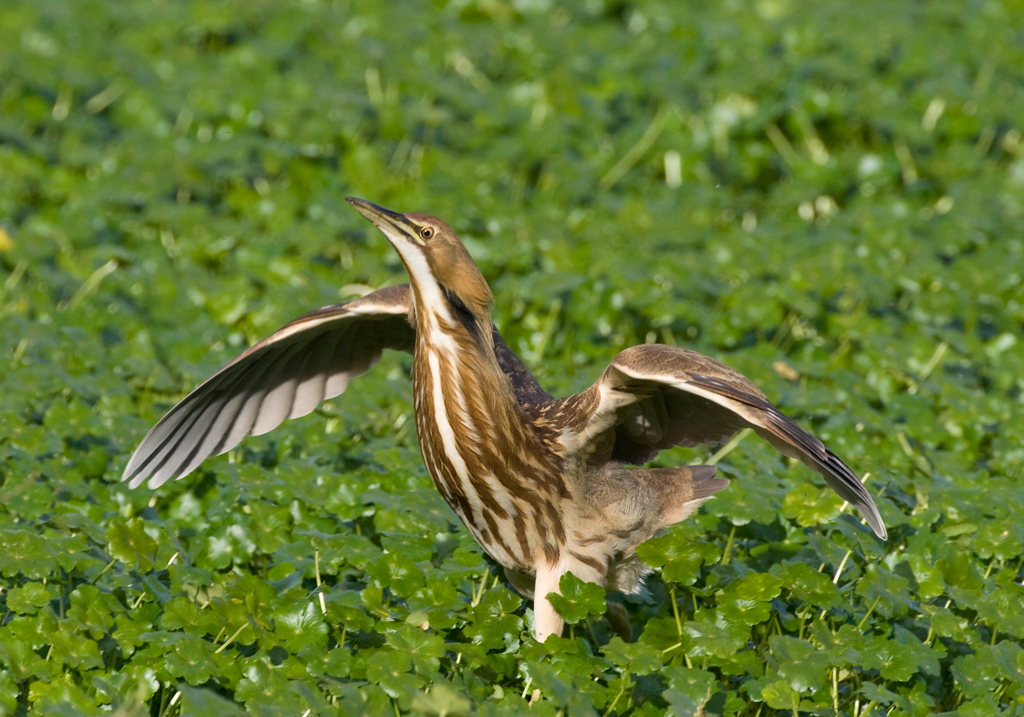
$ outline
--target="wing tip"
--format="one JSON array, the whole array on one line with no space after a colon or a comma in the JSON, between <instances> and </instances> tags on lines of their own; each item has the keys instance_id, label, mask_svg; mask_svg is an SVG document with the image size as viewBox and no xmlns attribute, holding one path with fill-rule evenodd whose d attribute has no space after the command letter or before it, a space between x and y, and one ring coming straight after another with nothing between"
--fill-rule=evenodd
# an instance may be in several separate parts
<instances>
[{"instance_id":1,"label":"wing tip","mask_svg":"<svg viewBox=\"0 0 1024 717\"><path fill-rule=\"evenodd\" d=\"M888 532L875 502L857 475L831 450L825 447L826 460L821 466L825 469L822 474L826 481L839 495L856 507L864 521L877 537L883 540L888 540ZM838 481L839 487L832 481ZM839 486L845 489L840 491Z\"/></svg>"},{"instance_id":2,"label":"wing tip","mask_svg":"<svg viewBox=\"0 0 1024 717\"><path fill-rule=\"evenodd\" d=\"M119 483L127 482L129 489L133 490L138 488L145 482L148 489L153 490L172 480L176 480L192 472L193 468L183 474L180 469L167 475L161 475L163 469L159 468L155 470L146 466L145 462L137 459L138 450L133 454L121 475Z\"/></svg>"},{"instance_id":3,"label":"wing tip","mask_svg":"<svg viewBox=\"0 0 1024 717\"><path fill-rule=\"evenodd\" d=\"M888 532L881 516L874 502L869 497L869 502L865 504L855 504L864 521L879 539L884 541L888 539Z\"/></svg>"}]
</instances>

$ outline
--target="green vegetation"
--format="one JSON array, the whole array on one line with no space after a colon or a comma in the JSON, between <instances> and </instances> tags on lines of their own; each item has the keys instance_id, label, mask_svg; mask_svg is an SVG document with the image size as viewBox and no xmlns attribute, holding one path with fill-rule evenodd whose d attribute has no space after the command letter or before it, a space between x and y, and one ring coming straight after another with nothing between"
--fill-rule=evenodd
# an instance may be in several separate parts
<instances>
[{"instance_id":1,"label":"green vegetation","mask_svg":"<svg viewBox=\"0 0 1024 717\"><path fill-rule=\"evenodd\" d=\"M0 27L0 714L238 715L503 715L916 715L957 710L972 717L1019 711L1024 703L1024 234L1024 14L1012 2L732 2L487 0L417 3L352 2L4 0ZM736 480L693 519L643 547L650 595L626 601L637 642L614 638L599 594L579 581L566 583L567 638L535 644L528 605L509 589L433 488L416 451L406 357L389 356L346 395L152 493L117 482L131 450L168 407L242 348L305 311L405 277L394 251L342 199L347 194L444 217L460 232L494 288L498 326L556 395L588 386L619 349L645 340L684 344L722 359L747 375L863 474L891 531L882 544L810 472L749 437L721 458L720 473ZM663 454L663 463L708 460L704 449Z\"/></svg>"}]
</instances>

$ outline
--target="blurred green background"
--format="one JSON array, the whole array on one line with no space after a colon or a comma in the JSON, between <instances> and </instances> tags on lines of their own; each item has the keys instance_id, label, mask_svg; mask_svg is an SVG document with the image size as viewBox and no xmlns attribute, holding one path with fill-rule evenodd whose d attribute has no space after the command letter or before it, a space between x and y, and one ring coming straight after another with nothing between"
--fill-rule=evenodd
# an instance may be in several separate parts
<instances>
[{"instance_id":1,"label":"blurred green background","mask_svg":"<svg viewBox=\"0 0 1024 717\"><path fill-rule=\"evenodd\" d=\"M0 8L0 638L0 714L233 714L522 714L581 714L861 714L1000 714L1024 701L1024 527L1024 232L1024 8L1018 2L727 2L496 0L353 2L6 0ZM888 543L876 542L809 471L748 438L718 466L734 483L697 517L648 546L645 558L665 571L649 579L650 598L628 603L638 644L617 644L601 617L588 618L555 647L532 644L528 612L434 491L417 455L405 358L390 356L340 398L151 495L117 483L130 451L166 409L244 347L307 310L407 279L387 242L342 201L345 195L439 216L456 227L495 291L495 322L553 394L586 388L620 349L645 341L685 344L737 367L862 474L891 530ZM700 450L664 454L663 463L706 459Z\"/></svg>"}]
</instances>

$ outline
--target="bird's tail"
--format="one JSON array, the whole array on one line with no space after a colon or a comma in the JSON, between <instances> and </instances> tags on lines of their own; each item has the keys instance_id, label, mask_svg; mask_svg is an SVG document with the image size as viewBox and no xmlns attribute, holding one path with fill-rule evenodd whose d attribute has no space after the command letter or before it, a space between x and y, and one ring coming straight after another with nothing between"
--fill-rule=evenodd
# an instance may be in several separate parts
<instances>
[{"instance_id":1,"label":"bird's tail","mask_svg":"<svg viewBox=\"0 0 1024 717\"><path fill-rule=\"evenodd\" d=\"M713 466L699 465L678 467L645 469L649 477L648 486L659 486L662 499L661 513L662 519L662 527L668 527L683 521L695 512L705 502L729 485L729 480L714 477L717 469Z\"/></svg>"}]
</instances>

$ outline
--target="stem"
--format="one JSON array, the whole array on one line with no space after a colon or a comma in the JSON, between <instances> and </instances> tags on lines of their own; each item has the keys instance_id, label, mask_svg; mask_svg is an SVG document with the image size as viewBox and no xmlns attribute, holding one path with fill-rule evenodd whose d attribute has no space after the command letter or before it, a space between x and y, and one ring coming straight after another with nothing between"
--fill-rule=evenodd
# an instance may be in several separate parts
<instances>
[{"instance_id":1,"label":"stem","mask_svg":"<svg viewBox=\"0 0 1024 717\"><path fill-rule=\"evenodd\" d=\"M733 524L730 531L723 553L721 561L721 565L727 565L729 562L731 549L734 543L736 528L735 524Z\"/></svg>"},{"instance_id":2,"label":"stem","mask_svg":"<svg viewBox=\"0 0 1024 717\"><path fill-rule=\"evenodd\" d=\"M170 703L168 703L167 696L167 689L166 687L162 690L161 703L161 707L159 713L159 717L166 717L166 716L176 700L176 699L180 693L175 692Z\"/></svg>"},{"instance_id":3,"label":"stem","mask_svg":"<svg viewBox=\"0 0 1024 717\"><path fill-rule=\"evenodd\" d=\"M859 632L879 602L882 596L878 596L875 600L872 605L867 612L856 628Z\"/></svg>"},{"instance_id":4,"label":"stem","mask_svg":"<svg viewBox=\"0 0 1024 717\"><path fill-rule=\"evenodd\" d=\"M605 717L611 714L618 702L625 692L626 686L630 681L627 674L622 674L622 683L619 691L605 712Z\"/></svg>"},{"instance_id":5,"label":"stem","mask_svg":"<svg viewBox=\"0 0 1024 717\"><path fill-rule=\"evenodd\" d=\"M474 587L471 604L472 608L478 606L482 598L482 595L485 589L487 578L489 574L489 566L481 577L479 588Z\"/></svg>"},{"instance_id":6,"label":"stem","mask_svg":"<svg viewBox=\"0 0 1024 717\"><path fill-rule=\"evenodd\" d=\"M985 573L982 579L989 577L990 574L998 558L994 557L991 560L988 565Z\"/></svg>"},{"instance_id":7,"label":"stem","mask_svg":"<svg viewBox=\"0 0 1024 717\"><path fill-rule=\"evenodd\" d=\"M834 710L838 716L839 713L838 686L838 668L833 666L832 673L832 693Z\"/></svg>"},{"instance_id":8,"label":"stem","mask_svg":"<svg viewBox=\"0 0 1024 717\"><path fill-rule=\"evenodd\" d=\"M315 552L315 571L316 585L318 589L318 594L322 614L326 615L326 609L325 600L323 592L319 590L321 586L321 579L319 565L319 552L318 548Z\"/></svg>"},{"instance_id":9,"label":"stem","mask_svg":"<svg viewBox=\"0 0 1024 717\"><path fill-rule=\"evenodd\" d=\"M100 572L89 584L91 585L95 585L97 581L113 567L117 561L116 562L116 558L106 565Z\"/></svg>"},{"instance_id":10,"label":"stem","mask_svg":"<svg viewBox=\"0 0 1024 717\"><path fill-rule=\"evenodd\" d=\"M705 462L706 465L715 465L740 444L753 430L749 428L745 428L736 434L732 439Z\"/></svg>"},{"instance_id":11,"label":"stem","mask_svg":"<svg viewBox=\"0 0 1024 717\"><path fill-rule=\"evenodd\" d=\"M642 136L601 179L599 183L602 190L606 191L610 189L633 167L654 144L664 129L669 118L677 113L674 107L666 104L661 107Z\"/></svg>"},{"instance_id":12,"label":"stem","mask_svg":"<svg viewBox=\"0 0 1024 717\"><path fill-rule=\"evenodd\" d=\"M670 595L677 628L677 634L680 638L682 634L681 620L676 599L675 589L674 588L670 591Z\"/></svg>"},{"instance_id":13,"label":"stem","mask_svg":"<svg viewBox=\"0 0 1024 717\"><path fill-rule=\"evenodd\" d=\"M921 380L926 380L931 373L938 365L945 355L949 347L945 341L941 341L932 356L922 370L920 376Z\"/></svg>"},{"instance_id":14,"label":"stem","mask_svg":"<svg viewBox=\"0 0 1024 717\"><path fill-rule=\"evenodd\" d=\"M231 637L216 650L214 654L219 654L229 646L239 635L248 625L248 623L244 623L243 625L239 627Z\"/></svg>"},{"instance_id":15,"label":"stem","mask_svg":"<svg viewBox=\"0 0 1024 717\"><path fill-rule=\"evenodd\" d=\"M847 561L851 555L853 549L848 550L838 567L833 579L833 583L837 584L843 570Z\"/></svg>"}]
</instances>

